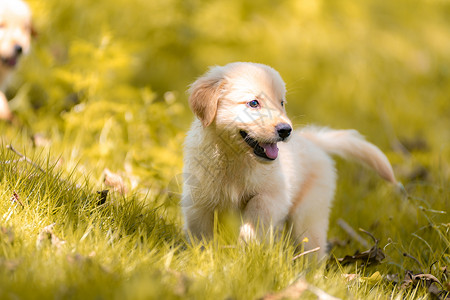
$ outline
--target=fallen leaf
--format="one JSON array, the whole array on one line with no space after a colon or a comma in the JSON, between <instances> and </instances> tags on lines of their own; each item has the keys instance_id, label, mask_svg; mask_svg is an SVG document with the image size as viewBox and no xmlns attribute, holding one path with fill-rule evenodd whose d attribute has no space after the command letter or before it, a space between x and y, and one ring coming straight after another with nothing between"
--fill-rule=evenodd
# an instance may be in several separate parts
<instances>
[{"instance_id":1,"label":"fallen leaf","mask_svg":"<svg viewBox=\"0 0 450 300\"><path fill-rule=\"evenodd\" d=\"M410 271L406 271L404 279L401 283L400 289L415 288L418 284L426 288L430 294L442 300L446 299L450 299L450 293L444 290L444 288L440 281L432 274L423 274L425 273L414 274Z\"/></svg>"},{"instance_id":2,"label":"fallen leaf","mask_svg":"<svg viewBox=\"0 0 450 300\"><path fill-rule=\"evenodd\" d=\"M304 292L308 290L308 283L301 279L293 283L293 284L289 286L285 289L277 293L269 294L263 297L262 299L265 300L272 300L291 299L300 298L300 297Z\"/></svg>"},{"instance_id":3,"label":"fallen leaf","mask_svg":"<svg viewBox=\"0 0 450 300\"><path fill-rule=\"evenodd\" d=\"M116 191L122 194L126 194L128 190L126 186L125 185L124 181L120 175L112 172L107 168L105 168L103 172L104 176L104 180L103 180L106 186L112 187L114 191Z\"/></svg>"},{"instance_id":4,"label":"fallen leaf","mask_svg":"<svg viewBox=\"0 0 450 300\"><path fill-rule=\"evenodd\" d=\"M371 265L380 263L385 257L385 255L381 249L376 245L370 249L361 253L356 252L354 255L346 255L345 257L337 259L343 266L351 263L358 262L358 261L363 262L364 265Z\"/></svg>"},{"instance_id":5,"label":"fallen leaf","mask_svg":"<svg viewBox=\"0 0 450 300\"><path fill-rule=\"evenodd\" d=\"M13 244L14 240L14 233L11 227L2 227L4 226L0 227L0 239L8 244Z\"/></svg>"},{"instance_id":6,"label":"fallen leaf","mask_svg":"<svg viewBox=\"0 0 450 300\"><path fill-rule=\"evenodd\" d=\"M356 274L342 274L341 276L349 282L353 281L357 279L358 279L358 281L362 283L367 282L365 283L375 284L381 281L383 278L379 271L377 271L368 277L360 277Z\"/></svg>"},{"instance_id":7,"label":"fallen leaf","mask_svg":"<svg viewBox=\"0 0 450 300\"><path fill-rule=\"evenodd\" d=\"M299 279L280 292L268 294L261 298L263 300L270 300L293 299L299 299L306 290L316 295L318 299L327 300L335 300L340 299L330 295L324 291L308 283L303 279Z\"/></svg>"},{"instance_id":8,"label":"fallen leaf","mask_svg":"<svg viewBox=\"0 0 450 300\"><path fill-rule=\"evenodd\" d=\"M361 253L357 252L353 255L347 255L342 258L338 258L337 260L342 266L350 264L359 261L363 263L363 266L374 265L380 263L385 257L385 255L381 248L377 247L379 242L371 233L361 229L359 230L367 234L374 240L375 244L373 247L368 250ZM329 264L335 261L333 260L329 260Z\"/></svg>"},{"instance_id":9,"label":"fallen leaf","mask_svg":"<svg viewBox=\"0 0 450 300\"><path fill-rule=\"evenodd\" d=\"M383 278L379 271L377 271L374 273L369 277L361 277L360 280L362 282L367 282L373 284L380 282Z\"/></svg>"},{"instance_id":10,"label":"fallen leaf","mask_svg":"<svg viewBox=\"0 0 450 300\"><path fill-rule=\"evenodd\" d=\"M60 239L53 233L53 229L56 224L57 223L53 223L53 224L47 226L42 229L38 236L37 241L36 243L38 248L40 249L49 244L55 247L59 250L60 250L65 243L66 242Z\"/></svg>"},{"instance_id":11,"label":"fallen leaf","mask_svg":"<svg viewBox=\"0 0 450 300\"><path fill-rule=\"evenodd\" d=\"M412 277L414 281L418 282L419 281L425 282L426 286L430 286L433 283L440 283L438 284L442 286L442 285L438 279L434 276L430 274L417 274Z\"/></svg>"}]
</instances>

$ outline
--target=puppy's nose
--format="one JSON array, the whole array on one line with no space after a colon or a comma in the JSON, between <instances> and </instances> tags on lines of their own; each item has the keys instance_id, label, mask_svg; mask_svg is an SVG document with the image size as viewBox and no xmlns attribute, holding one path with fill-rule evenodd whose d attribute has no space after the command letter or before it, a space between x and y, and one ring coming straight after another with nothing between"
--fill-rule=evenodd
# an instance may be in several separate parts
<instances>
[{"instance_id":1,"label":"puppy's nose","mask_svg":"<svg viewBox=\"0 0 450 300\"><path fill-rule=\"evenodd\" d=\"M276 125L276 129L278 134L282 139L286 139L290 134L292 130L292 128L289 124L285 123L281 123Z\"/></svg>"},{"instance_id":2,"label":"puppy's nose","mask_svg":"<svg viewBox=\"0 0 450 300\"><path fill-rule=\"evenodd\" d=\"M17 56L18 55L22 54L23 50L22 46L18 45L15 45L14 48L14 52Z\"/></svg>"}]
</instances>

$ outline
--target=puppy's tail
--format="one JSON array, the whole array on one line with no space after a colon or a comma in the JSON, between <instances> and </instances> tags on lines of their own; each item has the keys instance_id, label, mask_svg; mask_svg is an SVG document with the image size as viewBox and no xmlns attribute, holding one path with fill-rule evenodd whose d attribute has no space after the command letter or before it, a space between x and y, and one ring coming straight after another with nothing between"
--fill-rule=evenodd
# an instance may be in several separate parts
<instances>
[{"instance_id":1,"label":"puppy's tail","mask_svg":"<svg viewBox=\"0 0 450 300\"><path fill-rule=\"evenodd\" d=\"M307 127L300 131L300 134L321 148L326 152L330 154L334 154L344 158L353 159L359 162L367 165L375 170L381 177L390 182L397 184L391 164L383 152L374 145L364 140L364 137L355 130L332 130L327 128Z\"/></svg>"}]
</instances>

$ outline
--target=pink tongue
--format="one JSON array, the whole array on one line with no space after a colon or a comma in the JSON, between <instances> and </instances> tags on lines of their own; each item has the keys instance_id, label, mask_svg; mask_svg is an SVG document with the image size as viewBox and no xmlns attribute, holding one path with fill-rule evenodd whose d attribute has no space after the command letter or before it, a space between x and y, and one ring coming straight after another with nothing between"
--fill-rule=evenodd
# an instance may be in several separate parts
<instances>
[{"instance_id":1,"label":"pink tongue","mask_svg":"<svg viewBox=\"0 0 450 300\"><path fill-rule=\"evenodd\" d=\"M14 67L17 63L17 58L13 58L15 57L8 59L7 61L7 65L11 67Z\"/></svg>"},{"instance_id":2,"label":"pink tongue","mask_svg":"<svg viewBox=\"0 0 450 300\"><path fill-rule=\"evenodd\" d=\"M260 143L260 146L265 149L266 156L272 159L276 159L278 155L278 150L279 150L276 143Z\"/></svg>"}]
</instances>

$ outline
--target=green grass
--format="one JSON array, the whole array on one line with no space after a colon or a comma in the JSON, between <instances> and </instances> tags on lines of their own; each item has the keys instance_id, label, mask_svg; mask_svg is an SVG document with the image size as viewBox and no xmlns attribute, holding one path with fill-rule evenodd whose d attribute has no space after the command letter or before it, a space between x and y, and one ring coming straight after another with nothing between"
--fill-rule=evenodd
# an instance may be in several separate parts
<instances>
[{"instance_id":1,"label":"green grass","mask_svg":"<svg viewBox=\"0 0 450 300\"><path fill-rule=\"evenodd\" d=\"M137 1L111 0L64 2L56 0L29 0L39 35L6 94L17 119L13 124L0 123L0 299L141 299L182 298L205 299L255 299L284 290L299 278L335 297L346 299L419 299L431 297L423 285L404 289L386 278L397 273L401 281L406 271L432 273L448 289L450 275L443 274L441 268L450 267L450 59L449 1L308 1L286 0L275 4L270 1ZM179 181L182 168L182 143L192 117L186 102L185 88L210 65L224 64L231 61L256 61L271 65L280 72L289 87L287 111L296 126L311 123L339 128L355 128L384 151L392 162L397 178L405 185L405 193L382 181L372 172L354 164L337 159L338 186L330 220L329 240L334 242L331 260L367 250L336 224L340 217L356 230L361 227L374 235L386 256L381 264L364 267L361 263L327 268L325 263L317 265L306 255L293 261L298 252L288 237L245 245L238 242L235 219L218 224L214 240L204 245L187 243L182 232L182 216L178 205ZM121 175L128 191L122 195L103 183L105 167ZM6 147L10 144L41 167L42 171L23 160ZM313 288L301 294L301 298L317 299ZM98 191L110 189L105 203L101 204ZM342 274L358 274L358 280L347 281ZM377 271L383 279L369 279ZM42 229L52 224L54 228L46 233ZM372 246L372 238L360 233ZM407 148L406 152L399 149L399 141ZM20 202L11 200L16 194Z\"/></svg>"},{"instance_id":2,"label":"green grass","mask_svg":"<svg viewBox=\"0 0 450 300\"><path fill-rule=\"evenodd\" d=\"M44 173L25 162L15 162L19 157L3 147L0 156L2 164L0 176L2 230L0 242L1 248L0 298L112 298L125 299L174 298L216 299L223 298L248 299L261 297L268 293L283 289L299 277L337 297L348 298L380 299L401 297L416 298L426 295L425 289L400 290L388 281L346 282L340 274L353 273L368 277L378 270L383 275L398 273L402 274L407 270L427 272L432 264L431 272L442 280L439 268L449 264L449 231L448 216L436 211L445 209L448 193L443 186L418 183L409 186L409 198L402 197L390 187L368 172L361 172L349 166L349 174L342 174L332 218L331 236L345 240L349 238L332 222L339 216L355 226L363 226L377 237L387 256L382 264L365 268L355 265L327 270L308 261L308 256L292 261L295 252L294 245L288 240L269 240L261 244L244 245L220 230L214 240L204 246L186 243L180 229L179 212L170 208L160 196L146 198L134 195L124 197L114 193L108 196L106 203L99 205L99 195L87 184L77 185L80 179L62 174L50 161L33 159L46 169ZM38 242L38 237L43 228L54 223L53 234L65 243ZM347 246L335 249L334 255L352 254L355 249L365 250L353 240ZM403 256L404 251L417 258L422 266L418 266L413 260ZM9 200L15 192L22 204ZM311 292L302 295L315 298Z\"/></svg>"},{"instance_id":3,"label":"green grass","mask_svg":"<svg viewBox=\"0 0 450 300\"><path fill-rule=\"evenodd\" d=\"M350 243L334 249L332 257L341 257L359 250L366 250L336 225L336 218L343 218L355 228L363 227L377 237L387 257L382 264L365 268L358 264L326 270L324 265L316 266L310 262L308 256L292 261L296 251L290 240L270 240L260 244L243 245L225 228L219 229L215 239L204 246L187 244L181 231L181 218L179 209L164 191L150 193L143 187L124 196L113 192L108 195L106 203L100 205L98 191L108 187L90 184L91 178L81 175L80 166L71 173L64 171L64 164L58 165L58 157L35 147L25 138L15 138L15 143L24 145L28 157L43 168L44 172L22 160L3 144L0 153L1 228L0 241L1 249L0 298L115 298L124 299L173 298L217 299L222 298L251 299L284 289L298 278L305 278L311 284L337 297L366 299L405 298L417 299L426 295L426 288L403 290L386 280L346 282L341 274L354 273L362 277L369 277L378 270L382 275L398 274L401 278L406 270L433 274L445 283L449 281L441 273L440 268L449 265L450 231L448 215L448 182L438 165L431 169L428 180L407 182L405 196L367 170L339 160L340 178L332 215L329 237ZM38 237L43 228L54 223L53 233L63 244L49 240L39 243ZM305 292L302 297L317 298L312 292ZM6 126L4 131L10 134L16 129ZM405 252L417 259L420 265L410 258L404 256ZM21 203L11 200L15 192Z\"/></svg>"}]
</instances>

